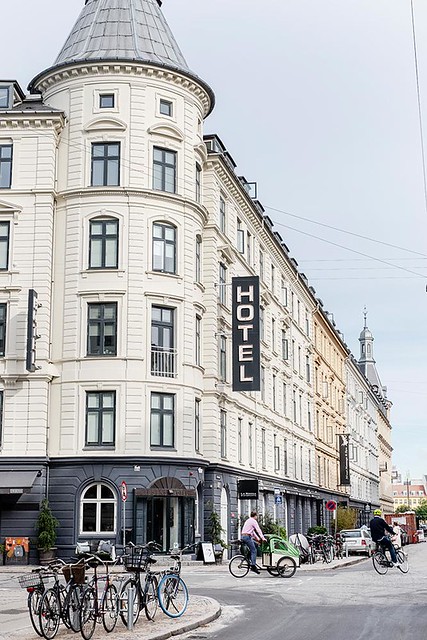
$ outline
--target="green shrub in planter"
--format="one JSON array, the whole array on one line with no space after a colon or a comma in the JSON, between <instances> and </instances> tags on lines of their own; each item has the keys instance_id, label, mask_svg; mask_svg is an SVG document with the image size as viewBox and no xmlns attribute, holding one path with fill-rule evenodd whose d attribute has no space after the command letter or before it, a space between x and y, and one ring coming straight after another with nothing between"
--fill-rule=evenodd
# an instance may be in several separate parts
<instances>
[{"instance_id":1,"label":"green shrub in planter","mask_svg":"<svg viewBox=\"0 0 427 640\"><path fill-rule=\"evenodd\" d=\"M42 500L40 509L35 528L37 532L37 546L40 551L46 552L52 549L55 545L57 537L57 527L59 526L59 522L54 516L49 506L48 498Z\"/></svg>"}]
</instances>

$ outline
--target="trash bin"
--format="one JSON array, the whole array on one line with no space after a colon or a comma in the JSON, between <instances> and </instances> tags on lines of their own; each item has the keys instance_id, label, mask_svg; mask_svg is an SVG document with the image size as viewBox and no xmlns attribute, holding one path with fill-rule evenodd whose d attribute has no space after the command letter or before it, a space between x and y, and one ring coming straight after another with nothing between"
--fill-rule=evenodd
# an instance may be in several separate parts
<instances>
[{"instance_id":1,"label":"trash bin","mask_svg":"<svg viewBox=\"0 0 427 640\"><path fill-rule=\"evenodd\" d=\"M7 537L5 540L5 557L4 559L5 565L29 565L29 537Z\"/></svg>"}]
</instances>

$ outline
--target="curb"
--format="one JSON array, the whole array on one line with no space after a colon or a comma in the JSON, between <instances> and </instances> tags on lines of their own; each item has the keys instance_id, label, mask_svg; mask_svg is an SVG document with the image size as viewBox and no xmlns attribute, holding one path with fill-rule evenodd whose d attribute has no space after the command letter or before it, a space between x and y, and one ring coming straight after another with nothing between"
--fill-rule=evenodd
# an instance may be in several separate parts
<instances>
[{"instance_id":1,"label":"curb","mask_svg":"<svg viewBox=\"0 0 427 640\"><path fill-rule=\"evenodd\" d=\"M222 608L218 602L212 598L204 596L200 598L211 603L211 607L215 607L215 611L208 615L200 618L193 622L185 624L166 632L150 635L147 636L146 630L144 633L144 639L149 640L166 640L171 637L183 634L194 630L201 626L203 626L219 618L222 612ZM193 596L193 600L197 598L197 596Z\"/></svg>"}]
</instances>

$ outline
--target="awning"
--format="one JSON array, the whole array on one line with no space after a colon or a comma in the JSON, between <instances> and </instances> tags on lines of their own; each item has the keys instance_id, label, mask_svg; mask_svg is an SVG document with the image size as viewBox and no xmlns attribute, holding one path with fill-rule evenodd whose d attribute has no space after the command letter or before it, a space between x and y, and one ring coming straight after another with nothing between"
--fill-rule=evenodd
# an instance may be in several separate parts
<instances>
[{"instance_id":1,"label":"awning","mask_svg":"<svg viewBox=\"0 0 427 640\"><path fill-rule=\"evenodd\" d=\"M18 494L29 493L39 472L37 471L25 471L21 470L5 471L0 471L0 494Z\"/></svg>"}]
</instances>

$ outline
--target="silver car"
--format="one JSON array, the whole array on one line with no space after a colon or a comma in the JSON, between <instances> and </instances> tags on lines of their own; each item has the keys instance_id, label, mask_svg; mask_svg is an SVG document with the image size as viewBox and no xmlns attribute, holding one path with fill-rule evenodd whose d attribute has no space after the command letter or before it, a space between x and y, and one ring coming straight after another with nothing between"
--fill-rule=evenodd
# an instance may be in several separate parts
<instances>
[{"instance_id":1,"label":"silver car","mask_svg":"<svg viewBox=\"0 0 427 640\"><path fill-rule=\"evenodd\" d=\"M347 546L348 553L363 553L369 556L371 556L376 546L371 537L369 530L363 528L359 529L354 529L342 530L340 533L344 541L344 554Z\"/></svg>"}]
</instances>

